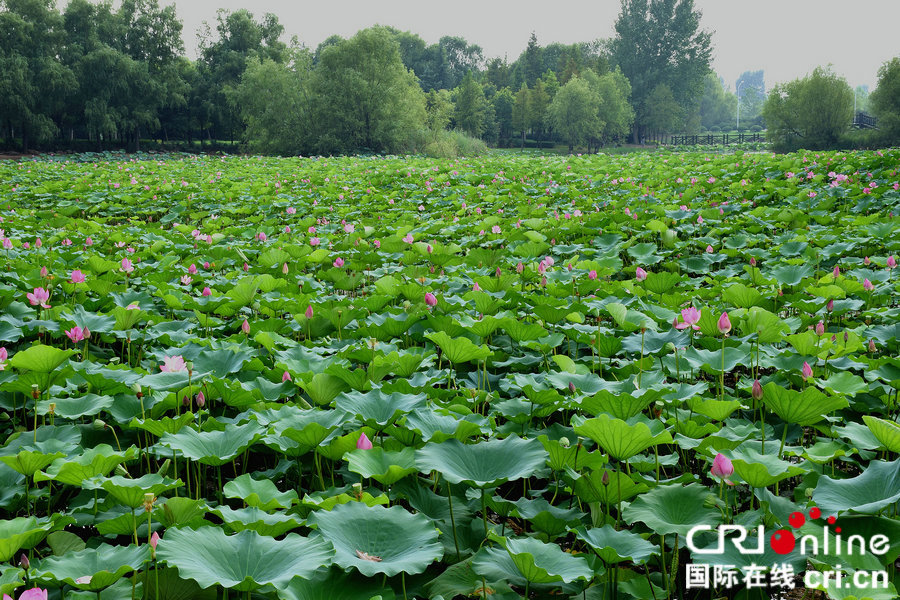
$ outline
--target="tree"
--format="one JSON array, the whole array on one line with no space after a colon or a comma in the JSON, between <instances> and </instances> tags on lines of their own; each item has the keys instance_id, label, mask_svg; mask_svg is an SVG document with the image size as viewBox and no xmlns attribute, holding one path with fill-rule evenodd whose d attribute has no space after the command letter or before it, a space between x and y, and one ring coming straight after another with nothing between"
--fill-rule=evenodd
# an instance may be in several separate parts
<instances>
[{"instance_id":1,"label":"tree","mask_svg":"<svg viewBox=\"0 0 900 600\"><path fill-rule=\"evenodd\" d=\"M534 87L530 90L528 103L529 113L529 125L533 133L537 134L538 139L542 141L544 127L546 123L546 113L550 103L550 97L546 90L544 83L540 78L535 83Z\"/></svg>"},{"instance_id":2,"label":"tree","mask_svg":"<svg viewBox=\"0 0 900 600\"><path fill-rule=\"evenodd\" d=\"M309 84L312 66L312 56L307 50L292 49L290 61L278 63L269 58L262 59L255 57L251 59L241 78L240 84L228 90L229 100L241 108L241 117L247 123L243 138L253 152L287 155L312 151L311 137L313 120Z\"/></svg>"},{"instance_id":3,"label":"tree","mask_svg":"<svg viewBox=\"0 0 900 600\"><path fill-rule=\"evenodd\" d=\"M584 78L596 93L599 99L599 119L601 126L598 132L599 145L604 145L611 140L625 137L629 131L634 119L634 111L629 102L631 87L627 79L618 68L598 77L593 70L589 69L585 71Z\"/></svg>"},{"instance_id":4,"label":"tree","mask_svg":"<svg viewBox=\"0 0 900 600\"><path fill-rule=\"evenodd\" d=\"M513 112L516 101L515 97L509 88L505 87L496 92L491 99L498 127L498 143L503 146L507 146L514 130L513 123Z\"/></svg>"},{"instance_id":5,"label":"tree","mask_svg":"<svg viewBox=\"0 0 900 600\"><path fill-rule=\"evenodd\" d=\"M500 89L508 86L510 79L509 66L505 59L500 59L498 56L488 61L484 76L485 80Z\"/></svg>"},{"instance_id":6,"label":"tree","mask_svg":"<svg viewBox=\"0 0 900 600\"><path fill-rule=\"evenodd\" d=\"M521 60L523 68L524 81L528 87L532 87L544 71L542 52L542 48L538 45L536 35L532 32Z\"/></svg>"},{"instance_id":7,"label":"tree","mask_svg":"<svg viewBox=\"0 0 900 600\"><path fill-rule=\"evenodd\" d=\"M523 83L519 90L516 94L511 116L511 120L512 128L521 133L521 147L524 148L526 132L529 126L530 120L530 96L528 87Z\"/></svg>"},{"instance_id":8,"label":"tree","mask_svg":"<svg viewBox=\"0 0 900 600\"><path fill-rule=\"evenodd\" d=\"M430 90L426 95L426 127L433 132L444 131L449 124L453 114L454 107L448 90Z\"/></svg>"},{"instance_id":9,"label":"tree","mask_svg":"<svg viewBox=\"0 0 900 600\"><path fill-rule=\"evenodd\" d=\"M869 95L871 107L878 119L880 133L885 143L892 144L900 142L900 57L896 57L886 62L879 68L877 88Z\"/></svg>"},{"instance_id":10,"label":"tree","mask_svg":"<svg viewBox=\"0 0 900 600\"><path fill-rule=\"evenodd\" d=\"M444 36L439 40L438 44L446 65L446 75L443 88L450 89L457 87L461 82L466 73L479 70L484 60L482 50L480 46L468 43L464 38L456 36Z\"/></svg>"},{"instance_id":11,"label":"tree","mask_svg":"<svg viewBox=\"0 0 900 600\"><path fill-rule=\"evenodd\" d=\"M645 101L644 112L645 126L648 131L658 134L671 133L679 123L682 114L682 110L668 85L660 82L651 92Z\"/></svg>"},{"instance_id":12,"label":"tree","mask_svg":"<svg viewBox=\"0 0 900 600\"><path fill-rule=\"evenodd\" d=\"M735 83L736 94L740 103L740 124L742 128L750 125L761 124L761 117L762 107L766 97L765 92L764 70L746 71L739 76Z\"/></svg>"},{"instance_id":13,"label":"tree","mask_svg":"<svg viewBox=\"0 0 900 600\"><path fill-rule=\"evenodd\" d=\"M633 133L635 141L649 126L651 105L647 102L658 85L666 85L675 103L685 111L693 108L702 92L712 53L710 33L700 29L701 12L694 9L693 0L622 0L622 8L615 25L616 35L611 44L612 63L618 65L632 86L632 98L636 113Z\"/></svg>"},{"instance_id":14,"label":"tree","mask_svg":"<svg viewBox=\"0 0 900 600\"><path fill-rule=\"evenodd\" d=\"M374 27L360 31L353 37L323 51L315 70L312 89L317 102L316 121L320 129L319 150L323 152L367 150L392 152L404 149L416 133L425 127L425 97L413 73L405 68L400 57L398 44L384 27Z\"/></svg>"},{"instance_id":15,"label":"tree","mask_svg":"<svg viewBox=\"0 0 900 600\"><path fill-rule=\"evenodd\" d=\"M560 88L549 108L548 118L556 131L568 144L570 154L576 145L585 145L590 138L599 136L603 124L599 118L600 99L585 80L576 76Z\"/></svg>"},{"instance_id":16,"label":"tree","mask_svg":"<svg viewBox=\"0 0 900 600\"><path fill-rule=\"evenodd\" d=\"M852 120L853 93L846 80L833 73L830 68L817 67L812 74L804 78L775 86L766 100L763 111L770 141L780 148L800 146L810 149L821 149L833 147L842 135L849 127Z\"/></svg>"},{"instance_id":17,"label":"tree","mask_svg":"<svg viewBox=\"0 0 900 600\"><path fill-rule=\"evenodd\" d=\"M730 129L736 117L737 99L735 95L726 92L722 79L711 71L705 81L704 92L700 99L699 109L701 125L707 130L718 129Z\"/></svg>"},{"instance_id":18,"label":"tree","mask_svg":"<svg viewBox=\"0 0 900 600\"><path fill-rule=\"evenodd\" d=\"M470 70L466 74L456 91L456 97L454 113L454 121L457 128L476 138L480 137L485 130L485 116L487 105L483 89L475 80Z\"/></svg>"}]
</instances>

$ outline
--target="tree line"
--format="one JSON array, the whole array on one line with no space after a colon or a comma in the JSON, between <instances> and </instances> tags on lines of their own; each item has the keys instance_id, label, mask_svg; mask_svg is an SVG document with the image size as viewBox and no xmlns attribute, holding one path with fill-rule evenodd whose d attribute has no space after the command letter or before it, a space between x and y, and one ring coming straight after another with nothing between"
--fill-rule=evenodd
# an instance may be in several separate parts
<instances>
[{"instance_id":1,"label":"tree line","mask_svg":"<svg viewBox=\"0 0 900 600\"><path fill-rule=\"evenodd\" d=\"M215 23L201 27L198 59L185 57L181 23L173 6L160 6L158 0L123 0L119 3L71 0L61 12L53 0L0 0L0 137L7 148L139 149L142 140L156 140L162 145L218 146L238 143L255 152L294 154L424 151L471 142L502 146L539 146L558 142L592 151L610 143L639 142L649 135L672 131L729 130L738 115L743 127L762 127L765 87L762 71L748 71L735 83L738 95L727 92L723 81L709 70L713 36L702 28L692 0L622 0L613 39L541 46L533 32L520 56L512 60L485 57L481 47L455 35L430 44L414 33L381 26L366 29L347 39L332 35L313 50L294 38L286 44L284 28L273 13L257 18L249 10L218 11Z\"/></svg>"}]
</instances>

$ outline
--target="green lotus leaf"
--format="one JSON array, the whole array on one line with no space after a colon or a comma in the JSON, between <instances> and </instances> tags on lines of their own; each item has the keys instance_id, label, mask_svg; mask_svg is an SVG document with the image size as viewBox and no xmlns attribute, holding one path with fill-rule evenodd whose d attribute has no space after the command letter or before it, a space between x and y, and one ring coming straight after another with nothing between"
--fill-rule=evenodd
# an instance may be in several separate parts
<instances>
[{"instance_id":1,"label":"green lotus leaf","mask_svg":"<svg viewBox=\"0 0 900 600\"><path fill-rule=\"evenodd\" d=\"M348 469L352 472L359 473L362 477L375 479L384 485L388 486L413 473L417 472L414 448L404 448L398 452L388 452L378 446L368 450L353 450L344 456L348 462Z\"/></svg>"},{"instance_id":2,"label":"green lotus leaf","mask_svg":"<svg viewBox=\"0 0 900 600\"><path fill-rule=\"evenodd\" d=\"M108 444L100 444L92 448L87 449L79 456L56 459L44 472L35 473L35 481L52 480L69 485L80 486L84 480L99 476L106 476L119 464L134 459L135 447L130 447L124 452L115 452Z\"/></svg>"},{"instance_id":3,"label":"green lotus leaf","mask_svg":"<svg viewBox=\"0 0 900 600\"><path fill-rule=\"evenodd\" d=\"M637 495L646 491L650 488L645 484L635 482L628 474L619 471L605 470L594 470L582 475L567 467L566 472L574 482L574 489L577 496L586 502L600 502L608 504L620 501L626 501ZM602 480L604 472L608 474L608 482L604 485Z\"/></svg>"},{"instance_id":4,"label":"green lotus leaf","mask_svg":"<svg viewBox=\"0 0 900 600\"><path fill-rule=\"evenodd\" d=\"M275 434L295 441L299 446L297 451L298 455L305 454L333 436L344 417L344 413L339 410L320 410L304 410L296 414L291 414L273 421Z\"/></svg>"},{"instance_id":5,"label":"green lotus leaf","mask_svg":"<svg viewBox=\"0 0 900 600\"><path fill-rule=\"evenodd\" d=\"M30 549L42 541L49 533L61 528L75 520L70 517L64 517L57 513L49 517L17 517L10 520L0 521L0 562L5 562L11 559L19 549Z\"/></svg>"},{"instance_id":6,"label":"green lotus leaf","mask_svg":"<svg viewBox=\"0 0 900 600\"><path fill-rule=\"evenodd\" d=\"M59 556L71 552L76 552L84 550L86 546L85 542L78 536L73 533L66 531L55 531L47 535L46 541L52 550L54 555Z\"/></svg>"},{"instance_id":7,"label":"green lotus leaf","mask_svg":"<svg viewBox=\"0 0 900 600\"><path fill-rule=\"evenodd\" d=\"M842 396L830 396L825 394L813 387L808 387L800 393L772 382L764 385L764 392L763 401L768 408L774 412L784 421L804 426L812 425L820 421L829 413L847 407L850 403Z\"/></svg>"},{"instance_id":8,"label":"green lotus leaf","mask_svg":"<svg viewBox=\"0 0 900 600\"><path fill-rule=\"evenodd\" d=\"M2 461L17 472L28 477L32 477L38 471L48 466L56 460L65 456L64 452L55 452L48 454L39 451L23 450L12 456L0 456L0 461Z\"/></svg>"},{"instance_id":9,"label":"green lotus leaf","mask_svg":"<svg viewBox=\"0 0 900 600\"><path fill-rule=\"evenodd\" d=\"M805 466L800 466L780 459L773 454L762 454L745 443L731 451L731 458L735 473L749 485L755 488L767 487L787 478L803 474L810 469ZM773 446L778 442L772 441L769 447Z\"/></svg>"},{"instance_id":10,"label":"green lotus leaf","mask_svg":"<svg viewBox=\"0 0 900 600\"><path fill-rule=\"evenodd\" d=\"M431 521L422 514L413 514L398 506L387 508L380 506L369 507L358 502L337 505L330 511L313 511L308 518L308 523L315 526L324 538L333 544L336 552L334 562L345 569L356 568L363 576L371 577L380 574L391 576L404 572L408 574L421 573L432 563L443 556L443 548L438 542L438 533Z\"/></svg>"},{"instance_id":11,"label":"green lotus leaf","mask_svg":"<svg viewBox=\"0 0 900 600\"><path fill-rule=\"evenodd\" d=\"M368 392L347 392L340 395L336 401L336 409L356 416L365 424L374 429L381 429L392 423L404 415L424 405L427 399L426 394L405 394L397 392L388 394L379 389L374 389Z\"/></svg>"},{"instance_id":12,"label":"green lotus leaf","mask_svg":"<svg viewBox=\"0 0 900 600\"><path fill-rule=\"evenodd\" d=\"M268 537L279 537L292 530L299 528L304 524L304 520L295 515L289 515L282 511L277 511L273 513L266 512L257 507L252 507L240 509L232 509L226 506L220 506L209 511L221 518L229 530L236 532L251 530Z\"/></svg>"},{"instance_id":13,"label":"green lotus leaf","mask_svg":"<svg viewBox=\"0 0 900 600\"><path fill-rule=\"evenodd\" d=\"M0 568L0 594L9 595L14 598L14 590L26 584L23 579L26 570L16 567L8 567L6 568Z\"/></svg>"},{"instance_id":14,"label":"green lotus leaf","mask_svg":"<svg viewBox=\"0 0 900 600\"><path fill-rule=\"evenodd\" d=\"M303 390L317 405L324 406L329 404L341 393L347 390L349 386L340 378L330 374L324 373L316 373L309 380L299 383Z\"/></svg>"},{"instance_id":15,"label":"green lotus leaf","mask_svg":"<svg viewBox=\"0 0 900 600\"><path fill-rule=\"evenodd\" d=\"M475 361L476 362L483 360L492 355L494 353L485 345L479 346L467 338L461 337L451 338L448 334L443 331L432 332L428 333L424 336L441 348L443 354L451 363L456 364Z\"/></svg>"},{"instance_id":16,"label":"green lotus leaf","mask_svg":"<svg viewBox=\"0 0 900 600\"><path fill-rule=\"evenodd\" d=\"M299 500L298 493L294 490L289 490L283 493L279 491L273 482L268 479L259 480L252 478L250 474L244 474L224 484L223 491L226 497L242 499L249 507L256 507L263 511L268 511L278 508L289 508Z\"/></svg>"},{"instance_id":17,"label":"green lotus leaf","mask_svg":"<svg viewBox=\"0 0 900 600\"><path fill-rule=\"evenodd\" d=\"M318 536L307 538L294 534L289 534L279 541L248 530L229 536L221 529L214 527L203 527L197 530L185 529L168 529L157 545L157 558L177 568L181 577L195 580L203 589L216 585L240 591L252 590L270 583L282 588L295 577L309 578L320 568L329 566L335 553L329 542Z\"/></svg>"},{"instance_id":18,"label":"green lotus leaf","mask_svg":"<svg viewBox=\"0 0 900 600\"><path fill-rule=\"evenodd\" d=\"M842 371L831 375L821 383L827 390L833 393L855 396L858 393L868 390L868 386L862 377L853 374L846 371Z\"/></svg>"},{"instance_id":19,"label":"green lotus leaf","mask_svg":"<svg viewBox=\"0 0 900 600\"><path fill-rule=\"evenodd\" d=\"M649 390L639 390L632 393L614 393L608 390L601 390L592 396L586 397L580 400L581 408L589 414L597 416L603 413L607 413L616 418L626 420L633 417L641 412L654 401L659 398L659 394Z\"/></svg>"},{"instance_id":20,"label":"green lotus leaf","mask_svg":"<svg viewBox=\"0 0 900 600\"><path fill-rule=\"evenodd\" d=\"M54 404L53 415L68 419L75 419L84 416L92 416L108 409L114 404L115 400L114 396L100 396L89 393L80 396L43 400L38 403L38 413L43 415L50 414L50 403Z\"/></svg>"},{"instance_id":21,"label":"green lotus leaf","mask_svg":"<svg viewBox=\"0 0 900 600\"><path fill-rule=\"evenodd\" d=\"M863 420L871 432L888 451L896 453L900 452L900 426L896 422L883 419L869 415L863 415Z\"/></svg>"},{"instance_id":22,"label":"green lotus leaf","mask_svg":"<svg viewBox=\"0 0 900 600\"><path fill-rule=\"evenodd\" d=\"M196 416L190 412L186 412L174 418L167 416L150 419L139 419L135 418L129 423L128 427L142 429L152 434L158 438L167 433L172 434L179 432L186 424L193 421Z\"/></svg>"},{"instance_id":23,"label":"green lotus leaf","mask_svg":"<svg viewBox=\"0 0 900 600\"><path fill-rule=\"evenodd\" d=\"M456 439L452 439L439 444L428 444L423 448L416 451L416 464L419 470L425 472L438 471L443 478L452 483L465 483L474 487L487 488L495 487L505 482L532 476L537 470L544 466L548 456L547 452L537 440L525 440L513 435L503 439L498 439L472 444L464 444Z\"/></svg>"},{"instance_id":24,"label":"green lotus leaf","mask_svg":"<svg viewBox=\"0 0 900 600\"><path fill-rule=\"evenodd\" d=\"M871 514L900 500L900 459L892 462L872 461L860 475L847 479L833 479L826 475L820 477L813 493L813 500L823 513L830 514L848 511Z\"/></svg>"},{"instance_id":25,"label":"green lotus leaf","mask_svg":"<svg viewBox=\"0 0 900 600\"><path fill-rule=\"evenodd\" d=\"M39 373L49 373L55 370L75 352L74 350L64 350L54 347L41 344L37 344L26 349L15 353L9 360L9 365L20 371L29 371Z\"/></svg>"},{"instance_id":26,"label":"green lotus leaf","mask_svg":"<svg viewBox=\"0 0 900 600\"><path fill-rule=\"evenodd\" d=\"M671 485L659 486L641 495L622 511L625 519L628 523L642 522L657 534L667 535L676 533L684 537L693 526L701 524L714 527L721 522L721 514L717 509L706 506L706 501L711 492L703 486L693 483L687 486Z\"/></svg>"},{"instance_id":27,"label":"green lotus leaf","mask_svg":"<svg viewBox=\"0 0 900 600\"><path fill-rule=\"evenodd\" d=\"M486 421L479 415L474 414L462 416L438 409L423 407L407 416L405 423L406 427L421 434L423 441L439 443L451 438L455 438L462 441L474 436L484 434L486 427Z\"/></svg>"},{"instance_id":28,"label":"green lotus leaf","mask_svg":"<svg viewBox=\"0 0 900 600\"><path fill-rule=\"evenodd\" d=\"M659 546L651 543L639 535L628 531L618 531L612 526L608 524L601 527L587 528L583 526L575 529L577 537L589 545L606 564L613 564L628 560L638 564L646 563L649 558L659 553Z\"/></svg>"},{"instance_id":29,"label":"green lotus leaf","mask_svg":"<svg viewBox=\"0 0 900 600\"><path fill-rule=\"evenodd\" d=\"M638 331L643 328L652 331L657 331L658 327L656 321L641 312L628 309L626 306L620 303L610 303L606 305L606 309L620 327L627 332Z\"/></svg>"},{"instance_id":30,"label":"green lotus leaf","mask_svg":"<svg viewBox=\"0 0 900 600\"><path fill-rule=\"evenodd\" d=\"M187 427L176 433L164 433L157 445L178 451L188 458L211 466L220 466L229 462L258 441L263 437L264 429L257 423L252 421L242 425L227 424L223 431L200 431Z\"/></svg>"},{"instance_id":31,"label":"green lotus leaf","mask_svg":"<svg viewBox=\"0 0 900 600\"><path fill-rule=\"evenodd\" d=\"M295 578L289 584L276 590L280 600L370 600L374 598L380 598L384 600L394 600L395 594L391 588L382 584L381 580L375 579L366 579L333 568L329 570L317 573L310 579Z\"/></svg>"},{"instance_id":32,"label":"green lotus leaf","mask_svg":"<svg viewBox=\"0 0 900 600\"><path fill-rule=\"evenodd\" d=\"M128 507L135 508L142 506L144 499L144 494L151 493L158 495L165 491L182 486L183 482L179 479L175 480L163 477L158 474L152 473L134 479L118 476L105 479L94 479L90 486L86 485L84 487L88 488L96 486L105 490L118 501Z\"/></svg>"},{"instance_id":33,"label":"green lotus leaf","mask_svg":"<svg viewBox=\"0 0 900 600\"><path fill-rule=\"evenodd\" d=\"M483 547L473 558L472 565L475 572L491 579L516 582L525 581L536 584L569 583L579 580L590 580L594 574L586 559L565 552L556 544L545 543L533 538L497 538L502 547Z\"/></svg>"},{"instance_id":34,"label":"green lotus leaf","mask_svg":"<svg viewBox=\"0 0 900 600\"><path fill-rule=\"evenodd\" d=\"M138 570L150 559L151 549L149 545L133 546L115 546L107 544L102 544L97 547L83 550L79 552L70 552L60 556L51 556L39 561L35 566L31 576L38 580L67 584L81 590L100 591L113 584L130 572Z\"/></svg>"},{"instance_id":35,"label":"green lotus leaf","mask_svg":"<svg viewBox=\"0 0 900 600\"><path fill-rule=\"evenodd\" d=\"M607 414L601 414L598 418L584 419L580 417L573 418L575 432L591 439L617 460L624 461L652 446L673 441L671 436L665 429L662 423L656 420L638 420L631 424L623 420L611 417Z\"/></svg>"}]
</instances>

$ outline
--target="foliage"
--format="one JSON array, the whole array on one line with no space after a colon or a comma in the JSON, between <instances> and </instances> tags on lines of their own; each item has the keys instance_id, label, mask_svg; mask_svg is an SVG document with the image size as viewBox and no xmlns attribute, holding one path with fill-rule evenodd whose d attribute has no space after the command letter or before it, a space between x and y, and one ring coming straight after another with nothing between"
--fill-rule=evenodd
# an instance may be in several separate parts
<instances>
[{"instance_id":1,"label":"foliage","mask_svg":"<svg viewBox=\"0 0 900 600\"><path fill-rule=\"evenodd\" d=\"M881 130L880 136L883 136L883 141L888 144L895 144L900 142L900 57L895 57L884 63L878 70L878 83L876 88L869 97L874 113L879 119L878 123Z\"/></svg>"},{"instance_id":2,"label":"foliage","mask_svg":"<svg viewBox=\"0 0 900 600\"><path fill-rule=\"evenodd\" d=\"M846 81L832 72L830 68L817 67L811 75L783 84L776 85L769 95L764 106L763 115L766 121L768 139L778 147L803 147L813 149L831 147L849 127L852 120L853 93Z\"/></svg>"},{"instance_id":3,"label":"foliage","mask_svg":"<svg viewBox=\"0 0 900 600\"><path fill-rule=\"evenodd\" d=\"M550 106L548 118L553 127L562 138L568 142L570 153L576 145L585 145L590 138L599 137L603 123L599 120L600 100L598 95L589 85L586 81L576 76L571 79L559 91Z\"/></svg>"}]
</instances>

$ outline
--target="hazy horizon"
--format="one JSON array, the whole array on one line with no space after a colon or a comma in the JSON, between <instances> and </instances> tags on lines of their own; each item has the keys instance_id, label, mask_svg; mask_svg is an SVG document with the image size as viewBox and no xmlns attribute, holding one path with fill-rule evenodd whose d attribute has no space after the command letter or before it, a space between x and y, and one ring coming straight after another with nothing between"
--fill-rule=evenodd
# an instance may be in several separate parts
<instances>
[{"instance_id":1,"label":"hazy horizon","mask_svg":"<svg viewBox=\"0 0 900 600\"><path fill-rule=\"evenodd\" d=\"M570 43L613 37L620 0L579 1L559 0L550 5L528 2L458 0L451 5L405 0L385 0L376 3L348 0L313 6L276 0L159 0L162 5L174 4L182 22L186 53L191 59L197 56L197 32L205 20L214 28L219 7L233 11L244 7L260 18L266 11L277 15L285 30L285 41L296 35L302 44L313 49L332 34L349 37L359 30L379 23L418 34L429 44L446 35L458 35L482 47L486 59L506 56L512 63L525 48L532 30L543 47L553 42ZM758 0L751 3L732 0L695 0L695 6L703 12L702 28L713 31L713 70L725 79L728 88L733 90L735 80L743 71L764 70L767 87L803 76L819 65L833 64L835 72L846 78L850 86L867 85L874 90L878 69L885 61L900 54L900 39L895 30L900 18L900 2L860 0L851 4L835 0Z\"/></svg>"}]
</instances>

